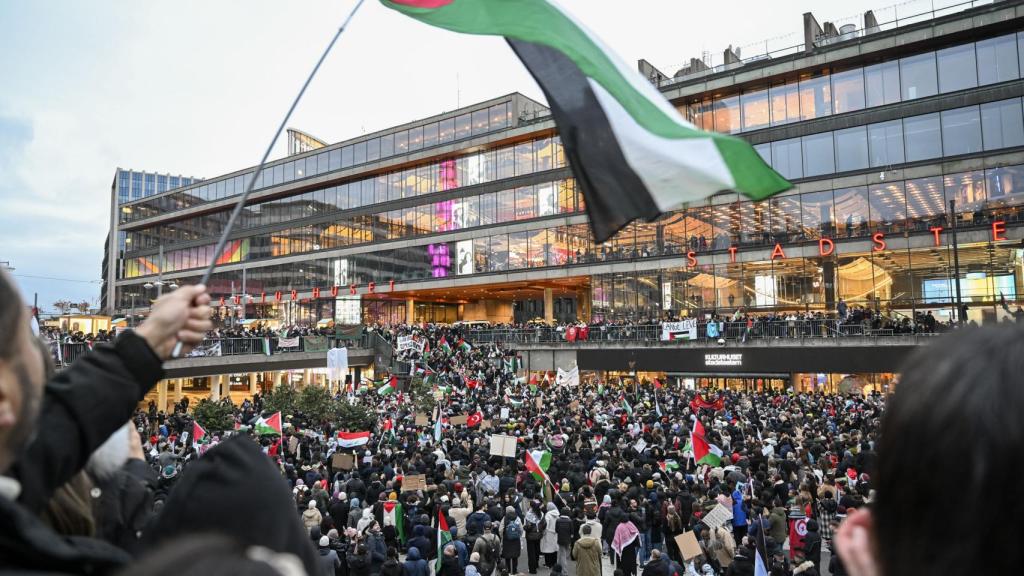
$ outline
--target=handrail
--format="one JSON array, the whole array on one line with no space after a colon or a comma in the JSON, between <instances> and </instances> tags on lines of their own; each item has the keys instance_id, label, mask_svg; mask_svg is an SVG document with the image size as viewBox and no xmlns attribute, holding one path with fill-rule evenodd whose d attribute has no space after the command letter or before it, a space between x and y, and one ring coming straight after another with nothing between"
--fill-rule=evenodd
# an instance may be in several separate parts
<instances>
[{"instance_id":1,"label":"handrail","mask_svg":"<svg viewBox=\"0 0 1024 576\"><path fill-rule=\"evenodd\" d=\"M335 347L347 347L357 349L368 349L372 347L369 342L369 334L364 334L358 340L348 339L340 339L333 335L309 335L292 338L282 338L278 336L265 337L207 338L187 356L191 358L248 355L274 355L305 352L321 352L326 353L327 349ZM92 349L94 342L64 342L49 340L47 342L56 366L62 368L69 365ZM281 346L282 340L289 346ZM291 345L294 340L296 345Z\"/></svg>"}]
</instances>

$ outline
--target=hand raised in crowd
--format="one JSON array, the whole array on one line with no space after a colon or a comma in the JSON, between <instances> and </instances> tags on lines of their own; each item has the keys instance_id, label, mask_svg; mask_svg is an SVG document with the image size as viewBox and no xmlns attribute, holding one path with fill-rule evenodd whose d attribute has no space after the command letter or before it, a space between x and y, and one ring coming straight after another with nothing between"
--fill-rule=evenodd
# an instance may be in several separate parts
<instances>
[{"instance_id":1,"label":"hand raised in crowd","mask_svg":"<svg viewBox=\"0 0 1024 576\"><path fill-rule=\"evenodd\" d=\"M154 302L150 316L135 330L138 335L144 338L159 358L165 360L170 357L173 349L178 341L182 342L186 353L195 345L203 340L207 331L212 328L210 300L205 285L183 286L174 291L164 295Z\"/></svg>"}]
</instances>

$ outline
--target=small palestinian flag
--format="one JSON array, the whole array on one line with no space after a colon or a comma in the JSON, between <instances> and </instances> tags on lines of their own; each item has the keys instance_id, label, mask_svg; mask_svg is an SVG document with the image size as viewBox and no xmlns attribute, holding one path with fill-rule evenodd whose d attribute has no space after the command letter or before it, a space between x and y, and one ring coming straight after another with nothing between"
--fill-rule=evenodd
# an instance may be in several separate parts
<instances>
[{"instance_id":1,"label":"small palestinian flag","mask_svg":"<svg viewBox=\"0 0 1024 576\"><path fill-rule=\"evenodd\" d=\"M703 464L707 464L713 467L720 466L723 452L720 448L708 442L705 437L705 429L699 419L695 421L694 427L691 433L691 446L695 463L699 465Z\"/></svg>"},{"instance_id":2,"label":"small palestinian flag","mask_svg":"<svg viewBox=\"0 0 1024 576\"><path fill-rule=\"evenodd\" d=\"M452 541L452 537L450 531L445 515L440 507L438 509L438 524L437 541L438 545L437 552L437 557L435 565L435 574L440 571L443 555L444 548Z\"/></svg>"},{"instance_id":3,"label":"small palestinian flag","mask_svg":"<svg viewBox=\"0 0 1024 576\"><path fill-rule=\"evenodd\" d=\"M271 354L271 343L270 338L263 338L262 346L263 348L263 353L268 356L272 355Z\"/></svg>"},{"instance_id":4,"label":"small palestinian flag","mask_svg":"<svg viewBox=\"0 0 1024 576\"><path fill-rule=\"evenodd\" d=\"M462 351L469 353L473 347L462 338L460 338L457 344L457 348Z\"/></svg>"},{"instance_id":5,"label":"small palestinian flag","mask_svg":"<svg viewBox=\"0 0 1024 576\"><path fill-rule=\"evenodd\" d=\"M449 355L452 353L452 348L448 343L444 336L442 336L439 345L442 351Z\"/></svg>"},{"instance_id":6,"label":"small palestinian flag","mask_svg":"<svg viewBox=\"0 0 1024 576\"><path fill-rule=\"evenodd\" d=\"M551 452L546 450L536 450L534 451L527 451L525 455L525 462L526 470L532 473L535 478L540 482L548 481L547 469L551 466Z\"/></svg>"},{"instance_id":7,"label":"small palestinian flag","mask_svg":"<svg viewBox=\"0 0 1024 576\"><path fill-rule=\"evenodd\" d=\"M659 469L664 472L671 472L680 468L679 464L673 459L668 460L664 460L658 462Z\"/></svg>"},{"instance_id":8,"label":"small palestinian flag","mask_svg":"<svg viewBox=\"0 0 1024 576\"><path fill-rule=\"evenodd\" d=\"M620 399L621 406L628 416L633 416L633 410L631 406L626 399L625 396L621 396Z\"/></svg>"},{"instance_id":9,"label":"small palestinian flag","mask_svg":"<svg viewBox=\"0 0 1024 576\"><path fill-rule=\"evenodd\" d=\"M660 213L702 200L721 190L734 190L756 201L792 187L766 164L753 148L738 137L701 131L682 117L653 85L617 57L597 38L553 0L380 0L386 6L428 24L462 33L504 36L545 93L565 149L566 156L582 191L596 243L602 243L634 219L653 220Z\"/></svg>"},{"instance_id":10,"label":"small palestinian flag","mask_svg":"<svg viewBox=\"0 0 1024 576\"><path fill-rule=\"evenodd\" d=\"M194 421L192 435L193 448L198 450L199 445L203 444L207 442L206 438L207 434L206 430L200 425Z\"/></svg>"},{"instance_id":11,"label":"small palestinian flag","mask_svg":"<svg viewBox=\"0 0 1024 576\"><path fill-rule=\"evenodd\" d=\"M261 436L266 435L275 435L280 436L282 433L282 429L281 412L279 411L267 418L260 418L255 425L255 430L257 434Z\"/></svg>"},{"instance_id":12,"label":"small palestinian flag","mask_svg":"<svg viewBox=\"0 0 1024 576\"><path fill-rule=\"evenodd\" d=\"M397 377L393 374L388 381L378 388L377 394L381 396L387 396L393 394L397 389Z\"/></svg>"}]
</instances>

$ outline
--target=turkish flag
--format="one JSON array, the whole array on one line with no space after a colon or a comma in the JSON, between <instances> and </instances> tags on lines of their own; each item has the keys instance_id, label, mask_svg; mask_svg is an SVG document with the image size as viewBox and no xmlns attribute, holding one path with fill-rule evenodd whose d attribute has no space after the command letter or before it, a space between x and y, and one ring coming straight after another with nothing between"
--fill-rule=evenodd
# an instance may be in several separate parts
<instances>
[{"instance_id":1,"label":"turkish flag","mask_svg":"<svg viewBox=\"0 0 1024 576\"><path fill-rule=\"evenodd\" d=\"M480 425L482 420L482 416L481 412L477 411L476 413L470 414L467 418L467 427L472 428Z\"/></svg>"}]
</instances>

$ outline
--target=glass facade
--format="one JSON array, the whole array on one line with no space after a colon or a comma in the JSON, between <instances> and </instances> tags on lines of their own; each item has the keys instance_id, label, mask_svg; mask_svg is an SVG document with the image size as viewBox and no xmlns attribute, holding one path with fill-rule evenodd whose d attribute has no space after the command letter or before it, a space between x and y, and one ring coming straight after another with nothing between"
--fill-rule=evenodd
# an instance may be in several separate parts
<instances>
[{"instance_id":1,"label":"glass facade","mask_svg":"<svg viewBox=\"0 0 1024 576\"><path fill-rule=\"evenodd\" d=\"M801 78L764 87L751 88L740 93L692 102L679 107L680 112L699 128L726 133L738 133L906 101L1018 79L1020 75L1019 53L1024 50L1024 33L1017 33L910 56L867 66L805 74Z\"/></svg>"},{"instance_id":2,"label":"glass facade","mask_svg":"<svg viewBox=\"0 0 1024 576\"><path fill-rule=\"evenodd\" d=\"M256 182L253 189L261 189L371 162L461 140L470 137L513 127L512 102L505 102L463 114L454 118L434 122L299 158L267 165ZM122 224L241 194L253 172L205 182L200 186L158 198L151 202L129 206L121 215Z\"/></svg>"},{"instance_id":3,"label":"glass facade","mask_svg":"<svg viewBox=\"0 0 1024 576\"><path fill-rule=\"evenodd\" d=\"M788 179L812 178L839 172L847 172L981 152L1019 146L1024 127L1020 97L995 102L844 129L777 141L755 147L768 164Z\"/></svg>"},{"instance_id":4,"label":"glass facade","mask_svg":"<svg viewBox=\"0 0 1024 576\"><path fill-rule=\"evenodd\" d=\"M116 194L116 201L118 205L124 204L183 186L188 186L195 182L199 182L201 179L185 177L154 174L118 169L115 178Z\"/></svg>"}]
</instances>

